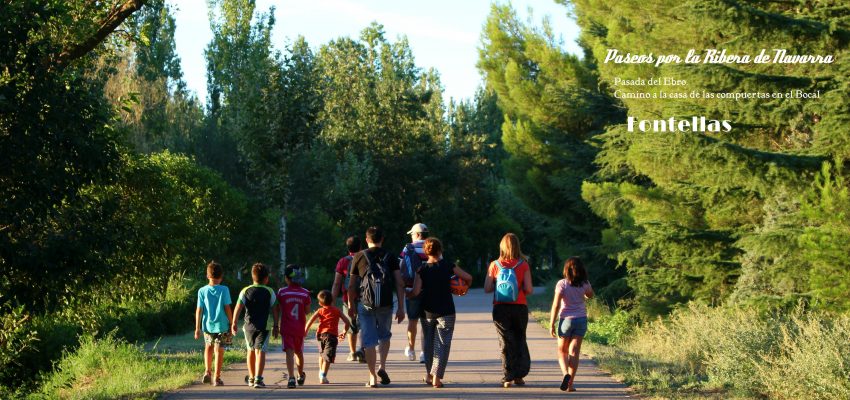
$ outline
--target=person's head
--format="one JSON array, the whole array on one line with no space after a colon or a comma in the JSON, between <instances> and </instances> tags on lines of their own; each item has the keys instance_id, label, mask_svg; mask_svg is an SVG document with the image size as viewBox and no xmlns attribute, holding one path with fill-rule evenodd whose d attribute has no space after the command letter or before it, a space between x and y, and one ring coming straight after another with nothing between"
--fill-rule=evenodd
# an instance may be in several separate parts
<instances>
[{"instance_id":1,"label":"person's head","mask_svg":"<svg viewBox=\"0 0 850 400\"><path fill-rule=\"evenodd\" d=\"M366 234L366 242L371 245L378 247L382 245L384 238L384 234L381 228L376 226L372 226L367 229Z\"/></svg>"},{"instance_id":2,"label":"person's head","mask_svg":"<svg viewBox=\"0 0 850 400\"><path fill-rule=\"evenodd\" d=\"M423 250L426 255L436 258L438 258L442 255L443 251L442 245L439 239L434 237L425 239L423 246Z\"/></svg>"},{"instance_id":3,"label":"person's head","mask_svg":"<svg viewBox=\"0 0 850 400\"><path fill-rule=\"evenodd\" d=\"M255 263L252 267L251 273L253 282L257 284L267 284L269 279L269 271L268 267L264 264L260 263Z\"/></svg>"},{"instance_id":4,"label":"person's head","mask_svg":"<svg viewBox=\"0 0 850 400\"><path fill-rule=\"evenodd\" d=\"M333 303L333 298L329 290L322 290L318 293L317 297L321 306L328 307L332 305Z\"/></svg>"},{"instance_id":5,"label":"person's head","mask_svg":"<svg viewBox=\"0 0 850 400\"><path fill-rule=\"evenodd\" d=\"M526 255L522 254L518 237L512 233L507 233L502 237L500 244L500 253L499 260L513 260L526 259Z\"/></svg>"},{"instance_id":6,"label":"person's head","mask_svg":"<svg viewBox=\"0 0 850 400\"><path fill-rule=\"evenodd\" d=\"M428 236L428 227L423 223L418 223L413 225L411 229L407 232L411 237L413 241L426 239Z\"/></svg>"},{"instance_id":7,"label":"person's head","mask_svg":"<svg viewBox=\"0 0 850 400\"><path fill-rule=\"evenodd\" d=\"M302 274L301 267L295 264L290 264L285 267L284 272L284 277L285 281L288 286L295 285L299 285L303 284Z\"/></svg>"},{"instance_id":8,"label":"person's head","mask_svg":"<svg viewBox=\"0 0 850 400\"><path fill-rule=\"evenodd\" d=\"M207 266L206 271L207 278L211 281L217 283L221 281L223 276L223 269L221 265L215 261L210 261Z\"/></svg>"},{"instance_id":9,"label":"person's head","mask_svg":"<svg viewBox=\"0 0 850 400\"><path fill-rule=\"evenodd\" d=\"M357 236L351 236L346 239L346 245L349 253L355 253L361 250L362 248L362 244L360 238Z\"/></svg>"},{"instance_id":10,"label":"person's head","mask_svg":"<svg viewBox=\"0 0 850 400\"><path fill-rule=\"evenodd\" d=\"M566 260L563 269L563 275L570 285L577 287L581 286L588 281L587 273L584 265L580 258L574 256Z\"/></svg>"}]
</instances>

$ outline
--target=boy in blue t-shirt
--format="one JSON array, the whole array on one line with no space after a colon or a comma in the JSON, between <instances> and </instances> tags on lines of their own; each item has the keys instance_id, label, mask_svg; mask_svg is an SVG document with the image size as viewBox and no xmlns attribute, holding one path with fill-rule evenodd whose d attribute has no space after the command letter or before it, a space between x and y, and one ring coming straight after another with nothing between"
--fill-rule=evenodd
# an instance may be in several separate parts
<instances>
[{"instance_id":1,"label":"boy in blue t-shirt","mask_svg":"<svg viewBox=\"0 0 850 400\"><path fill-rule=\"evenodd\" d=\"M223 272L221 265L212 260L207 266L207 276L209 284L199 289L196 313L195 331L194 338L199 340L202 330L205 342L205 372L202 379L203 384L212 382L213 386L219 386L224 385L220 377L223 358L223 349L221 345L226 341L232 319L231 300L229 289L225 286L220 284L222 280ZM211 379L211 366L213 359L213 350L215 354L215 380Z\"/></svg>"}]
</instances>

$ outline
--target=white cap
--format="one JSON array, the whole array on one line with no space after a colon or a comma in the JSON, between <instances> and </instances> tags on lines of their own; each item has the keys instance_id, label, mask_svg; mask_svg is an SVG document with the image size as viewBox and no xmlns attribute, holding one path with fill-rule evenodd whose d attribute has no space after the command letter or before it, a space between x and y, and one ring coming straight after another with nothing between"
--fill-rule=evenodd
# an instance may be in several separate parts
<instances>
[{"instance_id":1,"label":"white cap","mask_svg":"<svg viewBox=\"0 0 850 400\"><path fill-rule=\"evenodd\" d=\"M413 225L411 229L406 233L409 234L425 232L428 232L428 228L425 224L421 223L418 223Z\"/></svg>"}]
</instances>

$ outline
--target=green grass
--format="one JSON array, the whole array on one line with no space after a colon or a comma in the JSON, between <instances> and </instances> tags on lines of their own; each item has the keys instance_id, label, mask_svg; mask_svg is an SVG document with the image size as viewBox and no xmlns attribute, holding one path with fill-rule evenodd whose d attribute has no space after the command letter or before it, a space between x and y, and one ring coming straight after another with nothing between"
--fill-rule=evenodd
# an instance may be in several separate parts
<instances>
[{"instance_id":1,"label":"green grass","mask_svg":"<svg viewBox=\"0 0 850 400\"><path fill-rule=\"evenodd\" d=\"M613 310L597 301L590 301L588 305L589 327L582 349L603 368L647 398L706 399L734 399L755 398L794 399L803 398L833 400L850 399L850 315L818 313L801 309L769 313L744 307L727 306L713 307L690 303L663 318L640 324L625 310ZM548 284L545 291L528 299L533 318L548 328L553 284Z\"/></svg>"},{"instance_id":2,"label":"green grass","mask_svg":"<svg viewBox=\"0 0 850 400\"><path fill-rule=\"evenodd\" d=\"M164 392L182 387L197 381L203 372L203 339L195 340L191 332L186 334L164 337L159 340L137 345L128 343L109 337L100 339L84 338L76 351L64 355L53 373L45 378L41 392L30 396L30 398L91 399L131 398L136 399L154 399ZM234 338L234 348L225 352L224 365L244 361L245 354L239 345L244 340L240 335Z\"/></svg>"}]
</instances>

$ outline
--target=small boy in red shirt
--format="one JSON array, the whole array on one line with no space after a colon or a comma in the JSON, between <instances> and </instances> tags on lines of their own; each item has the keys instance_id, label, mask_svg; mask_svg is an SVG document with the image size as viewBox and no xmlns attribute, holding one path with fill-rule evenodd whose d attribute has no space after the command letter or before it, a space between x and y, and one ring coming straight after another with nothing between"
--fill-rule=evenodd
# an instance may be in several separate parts
<instances>
[{"instance_id":1,"label":"small boy in red shirt","mask_svg":"<svg viewBox=\"0 0 850 400\"><path fill-rule=\"evenodd\" d=\"M303 368L304 362L303 358L304 328L306 321L306 315L310 309L311 300L310 292L301 286L304 280L301 268L297 265L291 264L286 267L284 273L286 286L278 290L276 297L279 304L281 321L280 332L283 348L286 353L287 372L289 377L287 388L296 388L296 377L293 364L297 365L298 374L297 379L298 386L303 385L306 377Z\"/></svg>"},{"instance_id":2,"label":"small boy in red shirt","mask_svg":"<svg viewBox=\"0 0 850 400\"><path fill-rule=\"evenodd\" d=\"M350 321L346 316L342 314L338 308L333 305L333 297L328 290L323 290L318 293L318 298L321 308L314 313L308 322L304 331L304 336L306 337L310 328L316 319L319 318L319 326L317 330L317 336L320 351L319 364L320 368L319 377L321 384L329 384L327 377L330 364L335 362L336 349L338 344L338 339L344 339L347 331L350 325ZM345 324L345 328L342 334L338 333L338 323L341 318Z\"/></svg>"}]
</instances>

